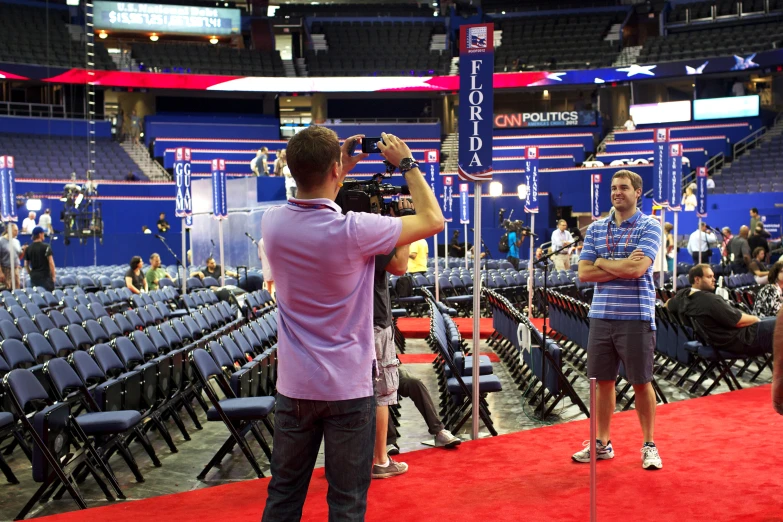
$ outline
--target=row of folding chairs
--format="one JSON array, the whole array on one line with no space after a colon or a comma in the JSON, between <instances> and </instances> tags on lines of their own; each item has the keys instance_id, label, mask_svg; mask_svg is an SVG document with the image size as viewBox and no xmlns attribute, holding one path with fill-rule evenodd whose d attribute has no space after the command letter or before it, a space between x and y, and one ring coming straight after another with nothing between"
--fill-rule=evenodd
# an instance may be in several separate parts
<instances>
[{"instance_id":1,"label":"row of folding chairs","mask_svg":"<svg viewBox=\"0 0 783 522\"><path fill-rule=\"evenodd\" d=\"M458 329L452 318L443 313L442 309L434 299L427 299L430 316L430 332L427 341L432 350L436 355L434 366L437 373L441 399L440 404L441 408L440 412L444 425L451 431L457 433L471 415L473 377L472 379L473 365L479 364L479 393L480 397L479 408L480 419L493 436L497 435L486 398L488 394L503 390L501 382L493 372L492 364L487 356L479 356L477 363L475 354L467 355Z\"/></svg>"},{"instance_id":2,"label":"row of folding chairs","mask_svg":"<svg viewBox=\"0 0 783 522\"><path fill-rule=\"evenodd\" d=\"M264 331L263 341L256 336L252 328L234 332L231 338L224 335L240 324L231 313L222 315L226 322L206 326L194 334L184 333L181 338L176 332L179 319L157 326L135 331L128 337L117 337L108 344L98 343L86 351L72 350L67 359L54 357L42 365L29 366L39 360L27 358L29 369L25 370L41 385L49 379L48 386L43 388L50 398L63 391L62 385L51 384L50 366L57 368L65 361L72 365L88 393L82 393L83 399L94 403L81 406L90 414L102 411L115 412L115 428L118 423L129 429L111 435L115 441L108 451L121 453L138 480L143 480L123 441L140 440L155 464L159 464L146 438L146 431L152 426L161 433L172 451L177 451L163 421L170 416L180 428L185 438L190 439L176 411L184 407L192 417L196 427L201 428L189 404L195 398L203 402L195 387L197 383L191 371L189 353L200 342L205 345L219 339L222 347L232 346L249 355L268 352L273 340ZM7 354L11 356L14 366L0 367L0 374L23 367L18 361L25 358L18 354L27 348L15 338L0 344L4 363ZM25 509L29 511L37 500L48 498L45 490L51 487L56 474L36 473L36 463L34 458L34 476L46 482ZM87 435L98 429L97 416L91 416ZM213 407L207 414L208 420L216 420ZM70 376L70 386L78 389L79 383ZM270 383L274 382L274 372L266 370ZM0 435L7 430L5 424L0 424ZM191 315L197 315L213 311L206 309ZM106 481L116 483L112 476L108 476ZM105 433L101 432L101 443L105 442ZM275 360L268 353L264 359ZM79 504L77 492L74 498ZM78 444L85 447L83 441Z\"/></svg>"}]
</instances>

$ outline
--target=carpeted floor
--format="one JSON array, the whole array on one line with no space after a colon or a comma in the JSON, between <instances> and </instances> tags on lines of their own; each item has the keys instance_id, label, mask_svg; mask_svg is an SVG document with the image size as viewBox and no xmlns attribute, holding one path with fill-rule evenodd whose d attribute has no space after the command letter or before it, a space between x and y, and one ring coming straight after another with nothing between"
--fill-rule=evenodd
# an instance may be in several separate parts
<instances>
[{"instance_id":1,"label":"carpeted floor","mask_svg":"<svg viewBox=\"0 0 783 522\"><path fill-rule=\"evenodd\" d=\"M404 317L399 319L397 324L399 329L406 338L417 339L421 339L425 338L429 335L430 327L430 318ZM464 339L472 339L473 333L473 318L455 318L455 321ZM480 337L484 339L488 338L494 330L492 326L492 318L480 318Z\"/></svg>"},{"instance_id":2,"label":"carpeted floor","mask_svg":"<svg viewBox=\"0 0 783 522\"><path fill-rule=\"evenodd\" d=\"M768 522L783 521L782 469L778 461L783 445L783 418L772 413L769 385L671 404L658 408L657 439L665 467L657 472L641 470L640 457L641 436L634 411L615 415L612 436L617 456L614 460L598 462L598 518L605 521L693 521ZM404 454L411 470L404 476L373 482L369 496L367 521L403 520L408 521L545 521L582 522L589 519L589 466L571 463L570 456L588 436L588 421L579 421L465 443L455 451L425 450ZM169 522L190 522L194 520L257 522L262 514L268 479L260 479L38 519L50 522L135 522L156 513L156 517ZM316 522L327 521L326 482L322 468L314 471L303 520Z\"/></svg>"}]
</instances>

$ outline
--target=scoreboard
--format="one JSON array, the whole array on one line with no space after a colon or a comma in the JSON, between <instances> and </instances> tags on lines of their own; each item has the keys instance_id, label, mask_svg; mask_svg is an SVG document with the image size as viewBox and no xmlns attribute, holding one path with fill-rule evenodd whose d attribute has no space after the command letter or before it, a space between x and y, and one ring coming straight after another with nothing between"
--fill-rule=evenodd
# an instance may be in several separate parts
<instances>
[{"instance_id":1,"label":"scoreboard","mask_svg":"<svg viewBox=\"0 0 783 522\"><path fill-rule=\"evenodd\" d=\"M95 28L99 30L130 31L189 34L216 36L238 34L241 30L241 15L239 9L229 8L185 6L99 0L94 2L94 12Z\"/></svg>"}]
</instances>

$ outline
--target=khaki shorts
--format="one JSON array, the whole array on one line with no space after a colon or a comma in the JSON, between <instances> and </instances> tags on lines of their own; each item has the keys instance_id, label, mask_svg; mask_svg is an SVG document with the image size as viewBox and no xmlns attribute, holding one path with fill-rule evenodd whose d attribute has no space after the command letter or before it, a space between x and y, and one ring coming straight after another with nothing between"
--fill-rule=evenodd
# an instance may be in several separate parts
<instances>
[{"instance_id":1,"label":"khaki shorts","mask_svg":"<svg viewBox=\"0 0 783 522\"><path fill-rule=\"evenodd\" d=\"M393 335L393 328L390 326L386 328L374 327L374 340L376 356L377 374L375 381L376 406L386 406L398 404L398 397L399 377L397 368L398 363Z\"/></svg>"}]
</instances>

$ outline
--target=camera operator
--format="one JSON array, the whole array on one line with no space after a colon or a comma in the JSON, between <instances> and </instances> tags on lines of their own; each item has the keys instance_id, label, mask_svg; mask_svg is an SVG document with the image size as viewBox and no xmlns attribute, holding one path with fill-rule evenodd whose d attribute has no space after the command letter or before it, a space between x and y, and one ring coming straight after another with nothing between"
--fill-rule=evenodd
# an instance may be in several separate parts
<instances>
[{"instance_id":1,"label":"camera operator","mask_svg":"<svg viewBox=\"0 0 783 522\"><path fill-rule=\"evenodd\" d=\"M344 215L334 201L345 177L366 154L350 156L348 151L362 136L352 136L341 146L333 130L313 125L292 136L287 149L288 163L298 188L298 197L284 205L267 210L262 219L262 234L277 288L278 316L278 374L273 453L264 522L299 520L311 475L323 437L324 441L330 520L364 521L367 493L371 479L375 430L373 308L374 257L440 232L445 224L439 205L405 143L393 135L383 134L378 146L385 158L403 173L418 213L400 218L351 212Z\"/></svg>"},{"instance_id":2,"label":"camera operator","mask_svg":"<svg viewBox=\"0 0 783 522\"><path fill-rule=\"evenodd\" d=\"M519 270L520 247L527 233L518 222L508 222L508 243L509 249L507 259L513 265L515 270Z\"/></svg>"}]
</instances>

